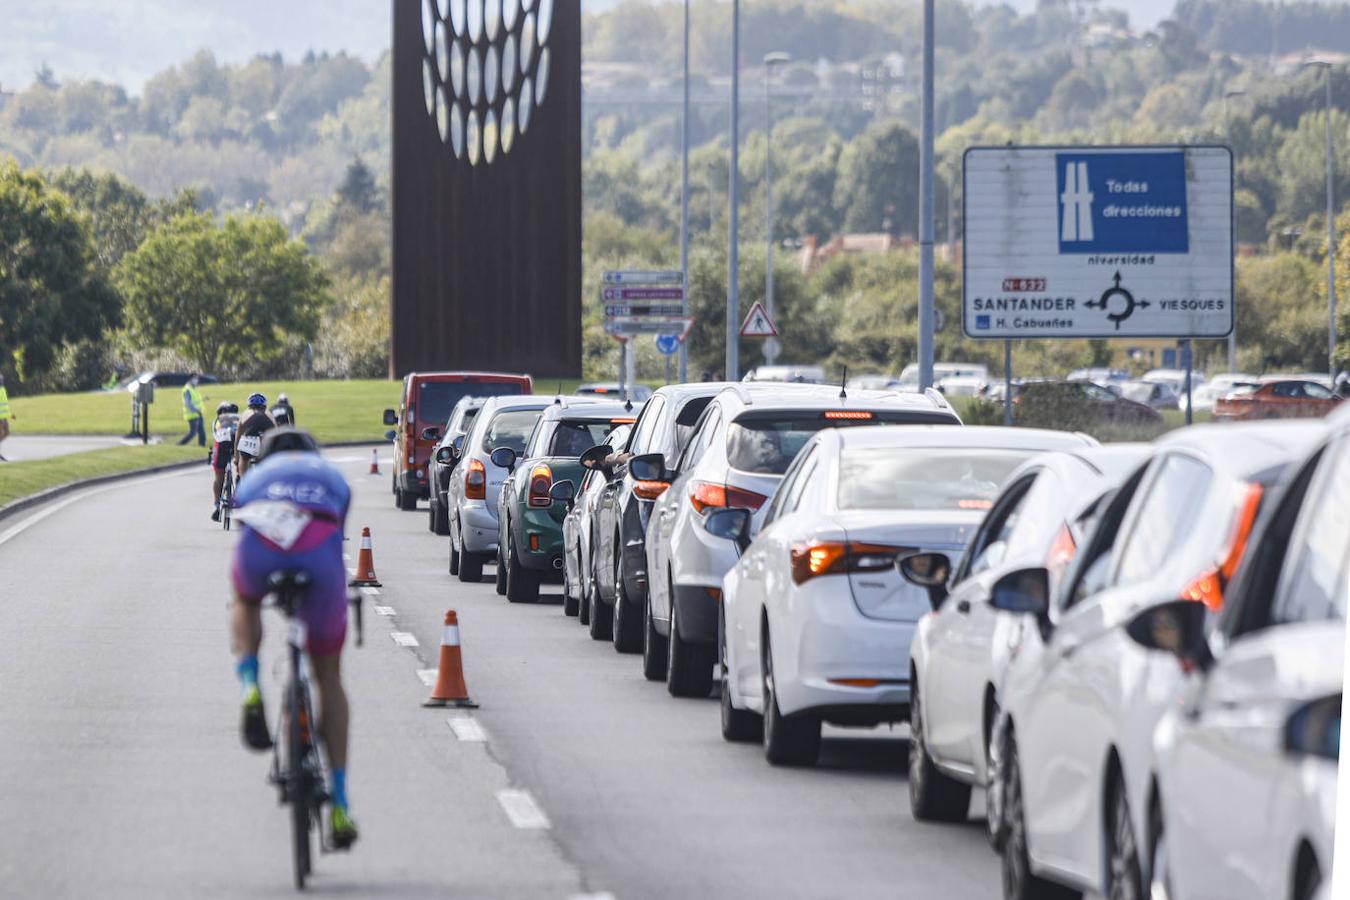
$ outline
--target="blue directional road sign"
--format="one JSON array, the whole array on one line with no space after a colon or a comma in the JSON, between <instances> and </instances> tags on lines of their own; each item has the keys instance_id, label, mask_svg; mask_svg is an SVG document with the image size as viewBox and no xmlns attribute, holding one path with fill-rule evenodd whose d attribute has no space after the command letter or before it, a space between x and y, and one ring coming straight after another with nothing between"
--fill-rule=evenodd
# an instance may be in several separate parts
<instances>
[{"instance_id":1,"label":"blue directional road sign","mask_svg":"<svg viewBox=\"0 0 1350 900\"><path fill-rule=\"evenodd\" d=\"M664 355L670 356L678 352L680 345L680 341L678 335L666 334L656 336L655 342L658 350Z\"/></svg>"}]
</instances>

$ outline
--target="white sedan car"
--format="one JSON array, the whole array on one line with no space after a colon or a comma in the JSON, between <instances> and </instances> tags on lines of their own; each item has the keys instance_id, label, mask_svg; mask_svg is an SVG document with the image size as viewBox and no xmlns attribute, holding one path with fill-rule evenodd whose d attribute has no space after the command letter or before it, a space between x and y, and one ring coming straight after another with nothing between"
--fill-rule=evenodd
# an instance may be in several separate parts
<instances>
[{"instance_id":1,"label":"white sedan car","mask_svg":"<svg viewBox=\"0 0 1350 900\"><path fill-rule=\"evenodd\" d=\"M1009 474L1030 456L1049 450L1088 447L1093 441L1082 435L1032 429L883 426L820 432L804 445L766 509L763 528L724 580L720 638L726 677L723 694L723 735L729 740L749 740L762 733L766 756L774 764L814 764L819 751L822 722L866 727L907 718L910 700L909 649L918 620L931 610L928 591L905 582L895 567L897 556L922 551L960 552ZM701 526L745 543L752 523L747 510L726 510L708 517Z\"/></svg>"},{"instance_id":2,"label":"white sedan car","mask_svg":"<svg viewBox=\"0 0 1350 900\"><path fill-rule=\"evenodd\" d=\"M1154 738L1157 766L1152 815L1152 896L1161 900L1311 900L1330 881L1333 853L1347 602L1350 591L1350 414L1332 418L1333 434L1291 477L1264 515L1214 631L1206 631L1206 617L1192 604L1166 603L1141 613L1128 632L1146 646L1173 652L1188 675L1180 696L1160 722Z\"/></svg>"},{"instance_id":3,"label":"white sedan car","mask_svg":"<svg viewBox=\"0 0 1350 900\"><path fill-rule=\"evenodd\" d=\"M1120 444L1060 451L1034 457L1013 473L946 584L933 587L937 609L919 622L911 650L911 741L908 785L912 812L918 820L961 821L967 817L971 786L987 787L992 736L999 706L998 689L1010 654L1024 640L1039 640L1036 629L1028 627L1024 617L997 611L989 604L992 585L1008 571L1043 564L1051 573L1051 593L1085 537L1104 496L1145 460L1150 448L1144 444ZM939 574L952 568L947 558L927 561L927 571ZM990 826L999 826L996 811L990 816Z\"/></svg>"},{"instance_id":4,"label":"white sedan car","mask_svg":"<svg viewBox=\"0 0 1350 900\"><path fill-rule=\"evenodd\" d=\"M1100 892L1112 897L1143 897L1150 875L1146 855L1154 729L1175 698L1182 676L1174 660L1136 645L1124 628L1142 610L1167 600L1186 599L1218 610L1244 550L1263 495L1293 462L1306 456L1327 431L1321 422L1199 425L1170 433L1154 442L1150 463L1129 477L1104 510L1053 600L1045 567L1022 569L1007 574L990 589L993 607L1030 616L1043 639L1023 642L1010 660L1000 694L1003 706L995 737L998 794L1002 799L1002 844L1005 896L1019 900L1057 895L1065 890Z\"/></svg>"}]
</instances>

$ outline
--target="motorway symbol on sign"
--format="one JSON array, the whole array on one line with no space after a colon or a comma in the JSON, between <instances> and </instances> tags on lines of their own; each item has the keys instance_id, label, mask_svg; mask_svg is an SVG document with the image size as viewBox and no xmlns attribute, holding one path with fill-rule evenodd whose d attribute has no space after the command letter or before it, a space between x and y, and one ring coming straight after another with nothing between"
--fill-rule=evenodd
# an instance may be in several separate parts
<instances>
[{"instance_id":1,"label":"motorway symbol on sign","mask_svg":"<svg viewBox=\"0 0 1350 900\"><path fill-rule=\"evenodd\" d=\"M779 336L778 330L761 303L755 302L741 327L740 332L741 337L757 337L766 338Z\"/></svg>"},{"instance_id":2,"label":"motorway symbol on sign","mask_svg":"<svg viewBox=\"0 0 1350 900\"><path fill-rule=\"evenodd\" d=\"M641 287L619 288L615 287L606 287L601 289L601 299L606 302L655 301L682 301L684 297L684 292L682 287L645 288Z\"/></svg>"},{"instance_id":3,"label":"motorway symbol on sign","mask_svg":"<svg viewBox=\"0 0 1350 900\"><path fill-rule=\"evenodd\" d=\"M683 285L683 274L679 271L624 271L604 271L603 276L603 282L607 285Z\"/></svg>"},{"instance_id":4,"label":"motorway symbol on sign","mask_svg":"<svg viewBox=\"0 0 1350 900\"><path fill-rule=\"evenodd\" d=\"M681 344L681 340L679 336L672 334L663 334L656 337L655 341L658 351L667 356L677 353Z\"/></svg>"}]
</instances>

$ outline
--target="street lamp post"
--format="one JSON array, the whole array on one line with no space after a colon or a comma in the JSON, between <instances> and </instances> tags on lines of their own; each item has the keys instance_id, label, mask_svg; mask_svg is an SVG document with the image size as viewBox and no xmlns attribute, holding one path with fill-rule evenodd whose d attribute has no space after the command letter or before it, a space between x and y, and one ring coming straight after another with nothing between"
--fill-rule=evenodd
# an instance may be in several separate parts
<instances>
[{"instance_id":1,"label":"street lamp post","mask_svg":"<svg viewBox=\"0 0 1350 900\"><path fill-rule=\"evenodd\" d=\"M1231 154L1233 154L1232 145L1231 122L1229 116L1229 99L1244 96L1248 93L1244 90L1230 90L1223 93L1223 109L1226 138ZM1237 372L1236 357L1236 315L1234 311L1233 320L1233 325L1228 337L1227 349L1228 357L1228 369L1229 373ZM1234 158L1234 169L1236 169L1236 162ZM1236 181L1236 171L1233 177Z\"/></svg>"},{"instance_id":2,"label":"street lamp post","mask_svg":"<svg viewBox=\"0 0 1350 900\"><path fill-rule=\"evenodd\" d=\"M684 0L683 83L683 101L681 146L682 150L682 161L680 247L680 264L684 294L682 302L683 314L688 317L690 304L688 266L689 244L689 155L690 133L690 0ZM679 348L679 382L688 382L688 352L687 341L682 341Z\"/></svg>"},{"instance_id":3,"label":"street lamp post","mask_svg":"<svg viewBox=\"0 0 1350 900\"><path fill-rule=\"evenodd\" d=\"M1334 359L1336 344L1336 309L1337 303L1335 277L1336 234L1334 180L1334 151L1332 121L1331 63L1324 61L1310 61L1303 66L1323 69L1325 74L1325 95L1326 117L1325 124L1326 196L1328 316L1328 368L1330 376L1334 379L1336 374Z\"/></svg>"},{"instance_id":4,"label":"street lamp post","mask_svg":"<svg viewBox=\"0 0 1350 900\"><path fill-rule=\"evenodd\" d=\"M766 231L767 238L766 255L765 307L770 320L774 315L774 246L775 240L772 153L773 125L772 96L772 82L776 67L790 62L791 58L789 54L780 51L767 54L763 59L764 67L766 122ZM765 340L763 350L766 363L772 365L776 360L780 349L777 340L770 337Z\"/></svg>"},{"instance_id":5,"label":"street lamp post","mask_svg":"<svg viewBox=\"0 0 1350 900\"><path fill-rule=\"evenodd\" d=\"M934 62L934 0L924 0L922 101L921 108L920 182L920 206L919 239L920 248L918 345L919 385L921 390L931 387L933 383L934 328Z\"/></svg>"},{"instance_id":6,"label":"street lamp post","mask_svg":"<svg viewBox=\"0 0 1350 900\"><path fill-rule=\"evenodd\" d=\"M739 150L740 0L732 0L732 64L730 142L729 202L730 206L728 275L726 330L725 380L739 381L739 322L739 234Z\"/></svg>"}]
</instances>

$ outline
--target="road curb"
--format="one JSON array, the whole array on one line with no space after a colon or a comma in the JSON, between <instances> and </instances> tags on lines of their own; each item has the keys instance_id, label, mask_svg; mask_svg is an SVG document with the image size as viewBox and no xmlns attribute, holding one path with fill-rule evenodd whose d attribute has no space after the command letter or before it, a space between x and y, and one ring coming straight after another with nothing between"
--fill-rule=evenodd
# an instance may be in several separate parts
<instances>
[{"instance_id":1,"label":"road curb","mask_svg":"<svg viewBox=\"0 0 1350 900\"><path fill-rule=\"evenodd\" d=\"M59 485L11 502L0 507L0 522L48 502L80 490L145 476L208 465L201 460L197 459L99 476ZM373 446L377 447L387 442L358 441L323 444L324 449L336 449Z\"/></svg>"}]
</instances>

